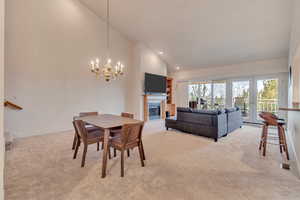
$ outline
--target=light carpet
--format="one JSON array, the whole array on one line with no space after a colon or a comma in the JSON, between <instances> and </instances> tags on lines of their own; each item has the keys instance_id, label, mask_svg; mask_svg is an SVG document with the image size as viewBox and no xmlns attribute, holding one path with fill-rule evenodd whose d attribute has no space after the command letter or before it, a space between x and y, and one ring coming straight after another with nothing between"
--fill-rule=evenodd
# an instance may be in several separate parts
<instances>
[{"instance_id":1,"label":"light carpet","mask_svg":"<svg viewBox=\"0 0 300 200\"><path fill-rule=\"evenodd\" d=\"M96 151L96 145L90 145L88 150L85 168L80 167L82 147L76 160L72 159L73 152L71 148L73 133L69 132L45 135L16 140L13 149L6 154L5 179L5 196L7 200L26 199L35 200L92 200L96 199L111 200L172 200L274 200L300 200L300 180L289 171L279 168L280 162L279 150L277 146L269 146L266 158L261 157L257 151L260 132L259 128L246 126L221 139L216 143L211 139L173 131L162 131L149 126L145 129L144 140L144 146L146 154L146 167L141 167L137 149L133 151L130 158L125 158L125 178L120 178L120 156L108 161L108 170L106 179L100 179L102 154Z\"/></svg>"}]
</instances>

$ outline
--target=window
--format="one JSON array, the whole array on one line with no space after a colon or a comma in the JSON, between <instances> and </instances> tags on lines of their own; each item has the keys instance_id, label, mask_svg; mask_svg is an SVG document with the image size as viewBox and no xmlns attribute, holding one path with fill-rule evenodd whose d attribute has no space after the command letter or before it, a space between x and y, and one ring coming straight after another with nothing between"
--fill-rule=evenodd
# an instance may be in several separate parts
<instances>
[{"instance_id":1,"label":"window","mask_svg":"<svg viewBox=\"0 0 300 200\"><path fill-rule=\"evenodd\" d=\"M280 116L282 118L286 118L285 113L279 111L279 105L283 105L286 104L287 96L286 86L287 84L286 79L284 74L280 75L267 75L261 76L239 77L233 79L205 81L191 82L189 85L189 105L191 108L206 109L211 109L231 107L239 107L245 122L257 123L261 120L258 114L263 111L270 112Z\"/></svg>"},{"instance_id":2,"label":"window","mask_svg":"<svg viewBox=\"0 0 300 200\"><path fill-rule=\"evenodd\" d=\"M225 108L226 102L226 82L224 81L214 81L213 84L213 104L221 108Z\"/></svg>"},{"instance_id":3,"label":"window","mask_svg":"<svg viewBox=\"0 0 300 200\"><path fill-rule=\"evenodd\" d=\"M278 79L266 79L262 80L257 80L257 118L260 119L258 115L261 111L270 112L277 115L278 111L278 100L279 102L278 95Z\"/></svg>"},{"instance_id":4,"label":"window","mask_svg":"<svg viewBox=\"0 0 300 200\"><path fill-rule=\"evenodd\" d=\"M189 85L189 101L192 102L196 102L198 108L211 108L220 107L224 108L226 103L226 82L224 81L202 81L204 82L199 82L193 83Z\"/></svg>"},{"instance_id":5,"label":"window","mask_svg":"<svg viewBox=\"0 0 300 200\"><path fill-rule=\"evenodd\" d=\"M241 109L242 115L244 118L245 119L249 118L249 109L250 87L250 81L248 80L245 80L241 81L233 81L232 84L232 99L233 105L234 107L238 107Z\"/></svg>"}]
</instances>

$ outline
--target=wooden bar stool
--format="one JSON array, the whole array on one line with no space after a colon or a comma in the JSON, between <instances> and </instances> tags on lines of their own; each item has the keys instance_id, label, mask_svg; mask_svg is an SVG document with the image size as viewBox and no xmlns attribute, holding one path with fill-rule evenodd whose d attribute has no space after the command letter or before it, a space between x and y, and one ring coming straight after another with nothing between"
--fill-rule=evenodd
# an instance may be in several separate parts
<instances>
[{"instance_id":1,"label":"wooden bar stool","mask_svg":"<svg viewBox=\"0 0 300 200\"><path fill-rule=\"evenodd\" d=\"M280 151L280 153L283 153L283 150L286 154L287 161L288 159L289 161L289 156L287 143L286 141L285 130L283 126L285 125L285 122L281 119L280 119L275 115L271 113L266 112L262 112L258 115L264 120L263 122L263 126L261 138L259 148L260 151L263 147L263 156L267 155L266 154L267 143L268 144L273 144L275 143L268 143L268 136L270 136L270 134L268 132L268 128L269 126L273 126L277 127L278 131L278 137L277 137L273 135L272 137L273 139L277 139L279 140L279 144L274 144L277 145L279 145Z\"/></svg>"}]
</instances>

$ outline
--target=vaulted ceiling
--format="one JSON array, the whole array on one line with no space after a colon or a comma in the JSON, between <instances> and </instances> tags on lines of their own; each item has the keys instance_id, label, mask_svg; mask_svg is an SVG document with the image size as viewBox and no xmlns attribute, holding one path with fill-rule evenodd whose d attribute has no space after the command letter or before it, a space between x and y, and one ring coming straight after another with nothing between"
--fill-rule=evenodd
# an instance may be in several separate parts
<instances>
[{"instance_id":1,"label":"vaulted ceiling","mask_svg":"<svg viewBox=\"0 0 300 200\"><path fill-rule=\"evenodd\" d=\"M178 65L185 69L190 69L202 67L209 67L221 65L233 64L250 61L283 57L288 56L288 50L290 34L291 16L291 0L111 0L111 24L118 30L130 39L143 42L156 52L162 51L165 53L161 56L169 65L170 69L174 69ZM79 0L85 5L99 16L105 19L105 10L106 0Z\"/></svg>"}]
</instances>

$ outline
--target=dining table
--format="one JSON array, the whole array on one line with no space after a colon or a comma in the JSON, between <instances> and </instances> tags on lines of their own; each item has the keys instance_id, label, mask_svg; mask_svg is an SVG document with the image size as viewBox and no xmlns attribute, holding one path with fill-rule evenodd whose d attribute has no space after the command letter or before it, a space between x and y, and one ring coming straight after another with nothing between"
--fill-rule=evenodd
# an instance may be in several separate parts
<instances>
[{"instance_id":1,"label":"dining table","mask_svg":"<svg viewBox=\"0 0 300 200\"><path fill-rule=\"evenodd\" d=\"M121 127L126 124L139 123L143 122L142 121L111 114L98 114L100 115L90 116L80 117L77 119L81 120L86 123L100 128L104 130L104 140L103 144L104 148L103 148L102 169L102 173L101 177L105 179L106 174L107 162L109 144L110 130L116 128Z\"/></svg>"}]
</instances>

